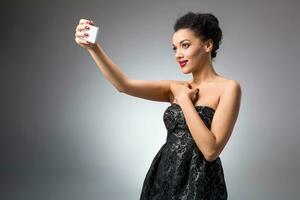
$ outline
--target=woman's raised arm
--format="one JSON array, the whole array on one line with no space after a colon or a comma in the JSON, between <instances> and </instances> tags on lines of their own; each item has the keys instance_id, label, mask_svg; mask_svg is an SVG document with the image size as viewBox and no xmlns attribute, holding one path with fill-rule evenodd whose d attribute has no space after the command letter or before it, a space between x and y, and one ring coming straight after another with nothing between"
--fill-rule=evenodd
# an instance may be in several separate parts
<instances>
[{"instance_id":1,"label":"woman's raised arm","mask_svg":"<svg viewBox=\"0 0 300 200\"><path fill-rule=\"evenodd\" d=\"M76 27L75 40L81 47L86 48L94 60L100 70L107 80L111 82L114 87L119 91L126 94L137 97L155 101L159 101L170 102L170 94L171 96L170 86L171 80L159 80L155 81L147 80L137 80L128 78L122 71L108 56L105 52L103 48L97 43L93 44L88 42L84 39L86 37L83 30L86 29L88 24L93 25L95 24L91 20L81 19L78 26Z\"/></svg>"}]
</instances>

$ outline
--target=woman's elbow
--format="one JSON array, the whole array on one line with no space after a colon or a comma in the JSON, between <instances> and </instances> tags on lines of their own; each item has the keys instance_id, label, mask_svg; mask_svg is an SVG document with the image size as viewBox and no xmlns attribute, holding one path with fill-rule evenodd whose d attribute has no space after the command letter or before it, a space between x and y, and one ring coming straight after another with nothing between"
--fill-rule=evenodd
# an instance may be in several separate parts
<instances>
[{"instance_id":1,"label":"woman's elbow","mask_svg":"<svg viewBox=\"0 0 300 200\"><path fill-rule=\"evenodd\" d=\"M206 160L206 161L211 162L215 161L219 156L218 154L212 153L211 154L205 155L204 156Z\"/></svg>"}]
</instances>

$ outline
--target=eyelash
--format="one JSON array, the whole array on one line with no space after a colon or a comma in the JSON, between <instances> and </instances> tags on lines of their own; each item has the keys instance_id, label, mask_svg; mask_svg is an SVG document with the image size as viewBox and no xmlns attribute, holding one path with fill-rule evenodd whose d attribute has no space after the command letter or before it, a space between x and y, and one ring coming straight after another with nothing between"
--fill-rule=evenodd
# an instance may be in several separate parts
<instances>
[{"instance_id":1,"label":"eyelash","mask_svg":"<svg viewBox=\"0 0 300 200\"><path fill-rule=\"evenodd\" d=\"M187 45L189 46L187 48L191 45L187 43L183 43L182 46ZM173 47L173 51L176 51L176 49L177 48Z\"/></svg>"}]
</instances>

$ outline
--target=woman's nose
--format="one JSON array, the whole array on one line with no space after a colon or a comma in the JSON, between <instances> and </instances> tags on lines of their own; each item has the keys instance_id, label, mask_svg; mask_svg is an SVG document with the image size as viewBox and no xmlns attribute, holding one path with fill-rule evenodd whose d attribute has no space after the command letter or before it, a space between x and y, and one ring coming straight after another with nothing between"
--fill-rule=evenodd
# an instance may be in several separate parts
<instances>
[{"instance_id":1,"label":"woman's nose","mask_svg":"<svg viewBox=\"0 0 300 200\"><path fill-rule=\"evenodd\" d=\"M177 49L175 56L177 59L182 57L182 53L178 50Z\"/></svg>"}]
</instances>

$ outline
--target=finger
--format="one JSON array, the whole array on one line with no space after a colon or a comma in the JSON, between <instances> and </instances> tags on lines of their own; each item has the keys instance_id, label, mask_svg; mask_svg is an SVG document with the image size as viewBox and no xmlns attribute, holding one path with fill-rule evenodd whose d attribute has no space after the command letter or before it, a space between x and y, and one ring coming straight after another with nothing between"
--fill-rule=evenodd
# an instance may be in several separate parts
<instances>
[{"instance_id":1,"label":"finger","mask_svg":"<svg viewBox=\"0 0 300 200\"><path fill-rule=\"evenodd\" d=\"M193 97L193 102L196 103L198 98L199 98L199 95L197 94L196 93Z\"/></svg>"},{"instance_id":2,"label":"finger","mask_svg":"<svg viewBox=\"0 0 300 200\"><path fill-rule=\"evenodd\" d=\"M193 94L194 98L198 98L197 97L199 93L199 89L198 88L194 88L196 89L193 89Z\"/></svg>"},{"instance_id":3,"label":"finger","mask_svg":"<svg viewBox=\"0 0 300 200\"><path fill-rule=\"evenodd\" d=\"M84 24L80 25L78 25L76 29L76 31L79 31L80 32L84 30L89 30L90 28L88 25Z\"/></svg>"},{"instance_id":4,"label":"finger","mask_svg":"<svg viewBox=\"0 0 300 200\"><path fill-rule=\"evenodd\" d=\"M188 82L187 85L191 90L192 88L192 87Z\"/></svg>"},{"instance_id":5,"label":"finger","mask_svg":"<svg viewBox=\"0 0 300 200\"><path fill-rule=\"evenodd\" d=\"M185 82L184 81L184 85L189 88L191 89L191 85L189 83Z\"/></svg>"},{"instance_id":6,"label":"finger","mask_svg":"<svg viewBox=\"0 0 300 200\"><path fill-rule=\"evenodd\" d=\"M90 43L82 38L76 37L75 40L77 43L82 44L88 44Z\"/></svg>"},{"instance_id":7,"label":"finger","mask_svg":"<svg viewBox=\"0 0 300 200\"><path fill-rule=\"evenodd\" d=\"M79 24L88 24L91 20L84 19L80 19Z\"/></svg>"},{"instance_id":8,"label":"finger","mask_svg":"<svg viewBox=\"0 0 300 200\"><path fill-rule=\"evenodd\" d=\"M90 20L89 23L89 24L94 26L94 24L95 26L94 21Z\"/></svg>"},{"instance_id":9,"label":"finger","mask_svg":"<svg viewBox=\"0 0 300 200\"><path fill-rule=\"evenodd\" d=\"M198 88L194 88L193 90L192 88L192 95L198 95L196 94L200 91L199 90Z\"/></svg>"},{"instance_id":10,"label":"finger","mask_svg":"<svg viewBox=\"0 0 300 200\"><path fill-rule=\"evenodd\" d=\"M80 25L91 24L89 25L94 25L94 21L93 20L81 19L79 23Z\"/></svg>"},{"instance_id":11,"label":"finger","mask_svg":"<svg viewBox=\"0 0 300 200\"><path fill-rule=\"evenodd\" d=\"M90 35L88 33L82 32L76 32L75 35L75 37L87 37Z\"/></svg>"}]
</instances>

